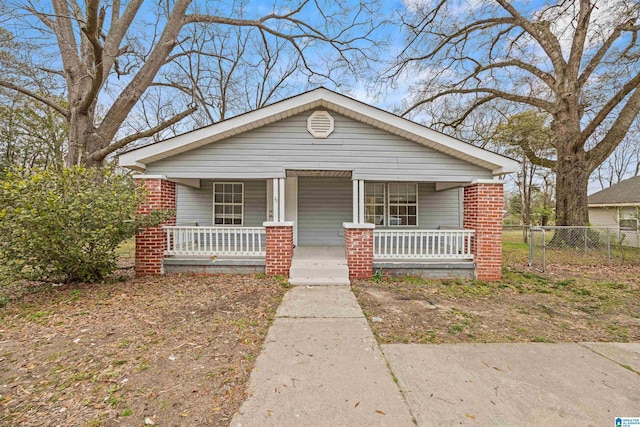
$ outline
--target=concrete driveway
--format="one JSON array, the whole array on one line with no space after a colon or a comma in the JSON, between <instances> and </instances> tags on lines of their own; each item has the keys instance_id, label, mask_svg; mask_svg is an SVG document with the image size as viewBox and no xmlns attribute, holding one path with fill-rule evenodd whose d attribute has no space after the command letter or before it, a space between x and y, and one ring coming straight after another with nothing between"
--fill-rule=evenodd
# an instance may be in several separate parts
<instances>
[{"instance_id":1,"label":"concrete driveway","mask_svg":"<svg viewBox=\"0 0 640 427\"><path fill-rule=\"evenodd\" d=\"M615 426L615 417L640 417L640 344L592 343L563 343L415 345L409 344L378 345L351 290L345 286L323 286L319 287L295 287L285 295L252 374L248 391L249 396L230 424L235 427L256 426L314 426L446 426L457 425L498 426Z\"/></svg>"},{"instance_id":2,"label":"concrete driveway","mask_svg":"<svg viewBox=\"0 0 640 427\"><path fill-rule=\"evenodd\" d=\"M478 425L497 426L615 426L615 417L640 417L640 344L596 343L566 343L558 344L536 343L517 344L383 345L382 349L396 378L415 419L420 426Z\"/></svg>"}]
</instances>

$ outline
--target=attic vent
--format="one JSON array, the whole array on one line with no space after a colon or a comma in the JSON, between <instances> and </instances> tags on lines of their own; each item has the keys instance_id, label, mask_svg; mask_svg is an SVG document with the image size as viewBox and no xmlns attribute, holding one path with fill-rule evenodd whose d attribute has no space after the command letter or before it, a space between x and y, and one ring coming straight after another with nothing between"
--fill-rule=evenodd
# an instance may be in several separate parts
<instances>
[{"instance_id":1,"label":"attic vent","mask_svg":"<svg viewBox=\"0 0 640 427\"><path fill-rule=\"evenodd\" d=\"M327 138L334 130L334 120L332 116L326 111L315 111L308 117L307 122L307 129L310 134L315 138Z\"/></svg>"}]
</instances>

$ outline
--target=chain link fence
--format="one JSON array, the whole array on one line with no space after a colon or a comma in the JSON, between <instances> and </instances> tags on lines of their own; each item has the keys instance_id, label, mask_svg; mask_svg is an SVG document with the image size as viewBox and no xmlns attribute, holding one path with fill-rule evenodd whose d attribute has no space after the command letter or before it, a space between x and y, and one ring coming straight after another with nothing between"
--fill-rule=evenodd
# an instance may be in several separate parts
<instances>
[{"instance_id":1,"label":"chain link fence","mask_svg":"<svg viewBox=\"0 0 640 427\"><path fill-rule=\"evenodd\" d=\"M540 271L544 271L547 264L584 265L640 265L640 231L615 228L599 227L569 227L551 226L539 227L517 226L505 226L503 230L503 246L506 258L517 253L522 255L522 249L528 246L528 265Z\"/></svg>"}]
</instances>

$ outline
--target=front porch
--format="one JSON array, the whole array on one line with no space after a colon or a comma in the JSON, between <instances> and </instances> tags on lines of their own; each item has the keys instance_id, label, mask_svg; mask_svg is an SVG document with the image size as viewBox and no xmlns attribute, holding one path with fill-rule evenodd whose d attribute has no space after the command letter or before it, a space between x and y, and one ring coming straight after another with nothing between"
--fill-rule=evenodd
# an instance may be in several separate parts
<instances>
[{"instance_id":1,"label":"front porch","mask_svg":"<svg viewBox=\"0 0 640 427\"><path fill-rule=\"evenodd\" d=\"M147 189L172 193L173 197L162 196L165 205L157 208L176 209L176 218L158 229L145 231L137 238L137 272L144 274L191 271L204 273L259 272L289 276L294 247L327 246L343 245L350 278L369 277L378 270L394 274L416 274L429 277L477 277L489 280L499 274L500 259L495 260L495 245L481 244L489 236L499 243L502 199L500 181L490 181L470 184L462 190L450 189L447 198L457 201L448 204L448 213L439 212L436 200L447 200L442 194L436 194L432 183L410 183L399 186L406 192L415 187L415 192L392 198L383 194L398 187L375 182L376 195L363 180L352 179L345 192L344 176L337 178L333 170L333 180L312 179L280 178L258 182L241 181L223 184L241 188L243 192L220 198L216 193L215 180L203 191L161 178L144 177ZM211 204L208 210L212 225L183 225L193 199L209 190ZM326 206L303 201L330 199L332 184L340 189ZM437 228L419 228L420 223L434 224L433 218L440 222ZM246 202L245 186L252 191L250 202ZM263 216L262 226L255 226L260 216L260 210ZM207 212L206 206L199 206L200 211ZM222 209L215 203L222 200Z\"/></svg>"},{"instance_id":2,"label":"front porch","mask_svg":"<svg viewBox=\"0 0 640 427\"><path fill-rule=\"evenodd\" d=\"M265 271L266 249L266 227L215 227L193 226L165 226L167 248L165 248L163 264L166 272L176 272L195 271L205 273L227 273L231 272L246 273ZM385 270L392 274L401 274L405 269L413 275L426 275L454 277L461 275L468 276L469 268L473 274L473 255L471 251L471 239L475 232L471 230L374 230L373 259L373 271ZM310 255L327 252L330 248L334 253L337 247L319 247L300 247L294 251ZM344 245L340 250L344 253Z\"/></svg>"}]
</instances>

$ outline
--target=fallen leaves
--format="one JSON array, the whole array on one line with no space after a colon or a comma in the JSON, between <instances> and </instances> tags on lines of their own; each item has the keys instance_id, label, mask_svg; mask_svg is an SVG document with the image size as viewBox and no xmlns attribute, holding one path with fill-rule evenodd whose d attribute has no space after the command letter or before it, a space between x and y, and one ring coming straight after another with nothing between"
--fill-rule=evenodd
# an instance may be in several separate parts
<instances>
[{"instance_id":1,"label":"fallen leaves","mask_svg":"<svg viewBox=\"0 0 640 427\"><path fill-rule=\"evenodd\" d=\"M122 424L122 414L140 423L149 420L160 425L227 425L245 398L245 387L255 359L260 350L273 313L285 291L277 282L251 275L225 275L215 276L171 275L157 278L133 279L119 283L70 285L23 290L13 287L15 293L10 303L1 310L3 368L0 372L0 424L29 426L52 425L105 425Z\"/></svg>"}]
</instances>

